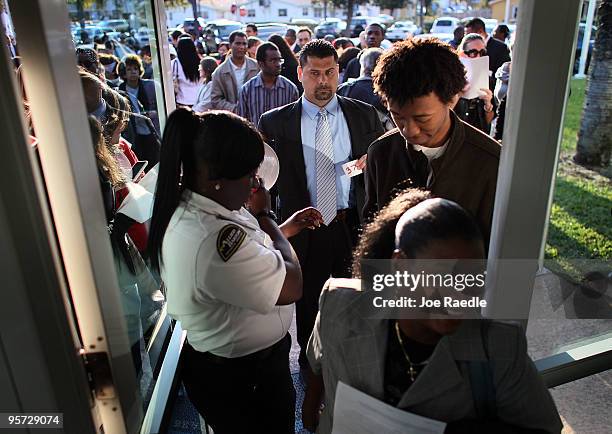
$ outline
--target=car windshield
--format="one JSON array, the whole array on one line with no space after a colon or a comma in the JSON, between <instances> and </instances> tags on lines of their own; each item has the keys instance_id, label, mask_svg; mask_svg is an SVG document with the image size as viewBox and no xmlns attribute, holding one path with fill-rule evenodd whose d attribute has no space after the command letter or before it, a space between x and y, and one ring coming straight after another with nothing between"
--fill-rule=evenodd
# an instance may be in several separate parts
<instances>
[{"instance_id":1,"label":"car windshield","mask_svg":"<svg viewBox=\"0 0 612 434\"><path fill-rule=\"evenodd\" d=\"M453 23L449 20L442 20L437 22L437 26L451 26L452 24Z\"/></svg>"},{"instance_id":2,"label":"car windshield","mask_svg":"<svg viewBox=\"0 0 612 434\"><path fill-rule=\"evenodd\" d=\"M236 30L240 30L242 26L240 25L226 25L222 26L218 26L218 32L220 37L225 37L229 36L232 32Z\"/></svg>"}]
</instances>

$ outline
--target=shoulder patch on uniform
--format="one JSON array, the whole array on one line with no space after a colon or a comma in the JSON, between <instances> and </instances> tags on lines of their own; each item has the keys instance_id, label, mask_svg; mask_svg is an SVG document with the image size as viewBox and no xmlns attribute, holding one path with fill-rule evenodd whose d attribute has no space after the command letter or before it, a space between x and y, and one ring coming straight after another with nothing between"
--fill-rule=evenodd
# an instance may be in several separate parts
<instances>
[{"instance_id":1,"label":"shoulder patch on uniform","mask_svg":"<svg viewBox=\"0 0 612 434\"><path fill-rule=\"evenodd\" d=\"M223 227L219 233L217 239L217 251L220 257L226 262L234 255L246 237L246 233L243 229L236 225L231 224Z\"/></svg>"}]
</instances>

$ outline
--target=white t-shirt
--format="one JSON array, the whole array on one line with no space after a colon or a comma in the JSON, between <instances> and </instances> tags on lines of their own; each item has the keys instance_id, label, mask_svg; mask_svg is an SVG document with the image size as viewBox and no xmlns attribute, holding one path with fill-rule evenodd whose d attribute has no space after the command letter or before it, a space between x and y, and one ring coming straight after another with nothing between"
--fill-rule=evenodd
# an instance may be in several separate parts
<instances>
[{"instance_id":1,"label":"white t-shirt","mask_svg":"<svg viewBox=\"0 0 612 434\"><path fill-rule=\"evenodd\" d=\"M434 159L441 157L445 152L448 145L448 140L442 146L434 148L425 147L418 145L412 145L416 151L421 151L427 157L428 161L428 174L427 185L428 189L432 184L434 175L433 170L431 163Z\"/></svg>"},{"instance_id":2,"label":"white t-shirt","mask_svg":"<svg viewBox=\"0 0 612 434\"><path fill-rule=\"evenodd\" d=\"M244 207L237 211L230 211L212 200L198 194L186 190L180 203L172 217L163 240L161 274L167 288L167 310L172 317L180 321L187 334L189 342L196 350L233 358L250 354L268 347L281 340L287 334L293 315L294 305L280 306L276 305L286 274L285 264L279 251L274 249L271 239L260 228L255 218Z\"/></svg>"},{"instance_id":3,"label":"white t-shirt","mask_svg":"<svg viewBox=\"0 0 612 434\"><path fill-rule=\"evenodd\" d=\"M177 94L176 95L176 103L179 104L192 106L196 103L199 90L203 84L199 78L197 82L192 82L186 77L181 64L178 58L176 58L171 61L171 68L173 80L178 80L179 85Z\"/></svg>"},{"instance_id":4,"label":"white t-shirt","mask_svg":"<svg viewBox=\"0 0 612 434\"><path fill-rule=\"evenodd\" d=\"M239 91L244 84L244 80L246 75L246 66L247 64L246 59L241 67L239 67L234 64L230 58L230 64L235 77L237 82L237 87Z\"/></svg>"}]
</instances>

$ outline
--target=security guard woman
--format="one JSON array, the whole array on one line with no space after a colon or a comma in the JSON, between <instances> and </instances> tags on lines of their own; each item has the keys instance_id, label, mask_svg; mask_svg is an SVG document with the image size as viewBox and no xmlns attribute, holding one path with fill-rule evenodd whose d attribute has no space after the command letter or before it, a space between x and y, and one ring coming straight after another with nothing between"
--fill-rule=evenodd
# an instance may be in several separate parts
<instances>
[{"instance_id":1,"label":"security guard woman","mask_svg":"<svg viewBox=\"0 0 612 434\"><path fill-rule=\"evenodd\" d=\"M198 115L182 107L171 114L165 127L150 235L151 259L160 272L167 289L167 311L187 332L187 341L183 349L182 378L189 398L216 434L253 432L262 433L294 433L295 394L289 370L290 337L288 331L293 316L294 304L302 295L302 278L299 263L287 239L304 228L317 226L322 219L318 210L309 208L298 212L279 228L270 210L270 195L254 176L264 157L263 141L259 133L243 119L228 112L213 111Z\"/></svg>"}]
</instances>

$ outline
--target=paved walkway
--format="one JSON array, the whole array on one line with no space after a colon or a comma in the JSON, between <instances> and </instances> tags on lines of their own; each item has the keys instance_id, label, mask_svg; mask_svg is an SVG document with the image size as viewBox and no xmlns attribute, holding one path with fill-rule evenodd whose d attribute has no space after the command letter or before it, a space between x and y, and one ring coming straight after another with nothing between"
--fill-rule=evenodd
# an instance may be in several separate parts
<instances>
[{"instance_id":1,"label":"paved walkway","mask_svg":"<svg viewBox=\"0 0 612 434\"><path fill-rule=\"evenodd\" d=\"M537 359L561 352L568 346L585 340L612 333L612 285L608 285L607 292L601 293L585 290L564 280L546 270L536 278L529 322L527 328L528 350L531 357ZM612 432L611 410L612 406L612 369L602 373L553 388L551 392L564 423L564 434L574 433L587 434L602 434Z\"/></svg>"}]
</instances>

